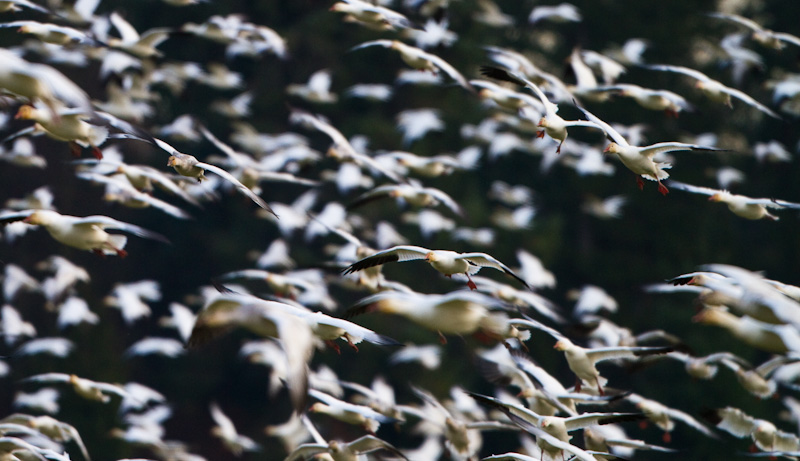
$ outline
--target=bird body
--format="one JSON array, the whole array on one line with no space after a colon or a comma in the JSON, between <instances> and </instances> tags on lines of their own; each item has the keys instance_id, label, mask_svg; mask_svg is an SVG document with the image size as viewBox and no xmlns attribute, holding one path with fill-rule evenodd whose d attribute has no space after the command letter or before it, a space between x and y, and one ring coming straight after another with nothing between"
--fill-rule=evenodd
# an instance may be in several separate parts
<instances>
[{"instance_id":1,"label":"bird body","mask_svg":"<svg viewBox=\"0 0 800 461\"><path fill-rule=\"evenodd\" d=\"M104 216L97 216L79 217L63 215L51 210L27 210L22 212L0 215L0 223L6 222L21 221L29 224L43 226L54 239L66 245L103 254L116 254L122 257L128 255L124 249L127 239L124 235L110 234L104 229L118 229L141 237L153 239L168 243L165 237L135 225L123 222Z\"/></svg>"},{"instance_id":2,"label":"bird body","mask_svg":"<svg viewBox=\"0 0 800 461\"><path fill-rule=\"evenodd\" d=\"M461 86L470 91L475 91L472 86L461 73L456 70L452 65L440 57L427 52L419 48L408 45L398 40L393 40L381 39L363 43L353 48L352 50L360 49L372 46L380 46L395 50L399 53L402 60L411 67L418 70L436 73L441 70L454 80Z\"/></svg>"},{"instance_id":3,"label":"bird body","mask_svg":"<svg viewBox=\"0 0 800 461\"><path fill-rule=\"evenodd\" d=\"M732 193L726 190L721 190L682 183L677 181L672 180L668 183L673 187L693 193L709 196L708 200L712 202L718 202L726 204L729 210L736 215L745 219L753 220L766 219L777 221L779 217L769 212L769 208L776 209L789 208L800 209L800 204L793 203L769 198L753 198L746 196Z\"/></svg>"},{"instance_id":4,"label":"bird body","mask_svg":"<svg viewBox=\"0 0 800 461\"><path fill-rule=\"evenodd\" d=\"M89 117L83 110L60 110L55 113L49 111L41 110L29 105L22 105L18 111L15 118L26 120L32 120L36 122L35 129L43 132L51 138L62 141L74 142L84 147L91 147L96 158L101 159L102 155L97 146L101 145L108 137L108 130L104 127L91 124L86 121Z\"/></svg>"},{"instance_id":5,"label":"bird body","mask_svg":"<svg viewBox=\"0 0 800 461\"><path fill-rule=\"evenodd\" d=\"M654 70L678 73L689 76L697 80L695 86L699 89L712 101L725 104L732 108L731 97L736 98L776 119L782 118L774 112L745 93L737 89L729 87L716 80L712 79L701 72L696 70L681 66L663 65L651 65L647 67Z\"/></svg>"}]
</instances>

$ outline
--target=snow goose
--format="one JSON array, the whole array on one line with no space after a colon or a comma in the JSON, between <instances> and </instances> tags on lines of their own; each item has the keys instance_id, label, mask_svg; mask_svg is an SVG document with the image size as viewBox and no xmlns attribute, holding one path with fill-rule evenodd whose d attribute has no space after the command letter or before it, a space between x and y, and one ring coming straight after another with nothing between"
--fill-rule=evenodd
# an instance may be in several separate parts
<instances>
[{"instance_id":1,"label":"snow goose","mask_svg":"<svg viewBox=\"0 0 800 461\"><path fill-rule=\"evenodd\" d=\"M665 357L677 360L684 363L686 371L692 378L708 380L716 376L718 369L718 364L724 361L726 366L730 363L737 364L750 367L749 363L740 357L729 352L722 352L714 353L701 357L692 356L683 352L675 352L668 353Z\"/></svg>"},{"instance_id":2,"label":"snow goose","mask_svg":"<svg viewBox=\"0 0 800 461\"><path fill-rule=\"evenodd\" d=\"M234 327L241 326L259 335L279 339L286 355L287 366L289 370L286 381L292 403L296 411L302 411L307 396L308 382L307 364L313 355L314 349L314 334L309 324L300 317L291 313L296 308L278 302L262 300L254 297L229 292L221 293L210 299L198 314L188 343L188 347L198 347Z\"/></svg>"},{"instance_id":3,"label":"snow goose","mask_svg":"<svg viewBox=\"0 0 800 461\"><path fill-rule=\"evenodd\" d=\"M459 409L457 401L448 406L453 410L449 409L432 394L424 389L412 386L413 393L425 403L425 407L421 410L415 411L414 414L418 413L422 420L413 432L441 434L445 439L445 444L452 458L457 459L471 458L481 449L483 442L481 430L516 430L515 426L497 421L477 421L472 418L476 416L485 420L484 413L480 407L475 406L475 401L467 397L467 404L474 406L479 411L479 415L471 415Z\"/></svg>"},{"instance_id":4,"label":"snow goose","mask_svg":"<svg viewBox=\"0 0 800 461\"><path fill-rule=\"evenodd\" d=\"M140 280L140 281L125 283L118 283L114 285L110 294L103 300L106 306L119 309L123 319L127 325L131 325L136 321L150 316L152 312L150 307L147 302L156 302L161 300L161 293L160 284L154 280Z\"/></svg>"},{"instance_id":5,"label":"snow goose","mask_svg":"<svg viewBox=\"0 0 800 461\"><path fill-rule=\"evenodd\" d=\"M287 94L298 97L313 103L321 103L325 104L334 103L338 100L338 96L334 93L329 92L332 80L331 71L328 69L322 69L313 73L306 84L289 84L286 88Z\"/></svg>"},{"instance_id":6,"label":"snow goose","mask_svg":"<svg viewBox=\"0 0 800 461\"><path fill-rule=\"evenodd\" d=\"M578 106L590 121L600 127L611 141L603 152L616 154L625 166L637 175L637 183L640 189L644 188L642 178L657 181L659 193L665 195L670 191L660 182L670 176L665 170L672 167L669 163L657 162L652 159L657 154L675 151L721 151L722 149L678 142L663 142L641 147L632 145L616 130L607 123L583 108Z\"/></svg>"},{"instance_id":7,"label":"snow goose","mask_svg":"<svg viewBox=\"0 0 800 461\"><path fill-rule=\"evenodd\" d=\"M387 160L395 162L399 167L419 176L430 177L436 177L449 175L458 170L465 170L472 169L474 166L459 156L444 155L426 156L417 155L409 152L394 151L380 153L374 158L380 162Z\"/></svg>"},{"instance_id":8,"label":"snow goose","mask_svg":"<svg viewBox=\"0 0 800 461\"><path fill-rule=\"evenodd\" d=\"M569 367L576 376L575 392L580 392L583 382L592 387L596 385L599 395L604 395L603 387L607 382L606 378L602 377L595 366L597 362L621 358L632 359L652 355L665 354L674 350L674 347L629 347L625 346L594 348L584 348L575 344L566 337L556 330L528 317L524 319L515 319L510 322L515 326L538 329L547 333L557 340L553 348L564 353Z\"/></svg>"},{"instance_id":9,"label":"snow goose","mask_svg":"<svg viewBox=\"0 0 800 461\"><path fill-rule=\"evenodd\" d=\"M111 400L110 395L115 395L125 399L130 395L121 386L114 384L93 381L89 379L79 377L73 374L57 373L44 373L23 379L22 382L45 383L66 383L70 384L78 395L86 399L106 403Z\"/></svg>"},{"instance_id":10,"label":"snow goose","mask_svg":"<svg viewBox=\"0 0 800 461\"><path fill-rule=\"evenodd\" d=\"M147 165L131 164L110 158L107 150L103 160L89 159L81 159L71 162L80 166L79 171L96 174L121 174L125 176L131 185L140 191L151 195L156 186L160 189L168 192L181 198L194 206L201 207L199 202L176 183L171 177L160 170Z\"/></svg>"},{"instance_id":11,"label":"snow goose","mask_svg":"<svg viewBox=\"0 0 800 461\"><path fill-rule=\"evenodd\" d=\"M737 379L744 389L757 397L764 399L776 396L778 380L774 378L775 372L785 365L792 363L797 363L800 359L796 358L778 355L756 367L752 368L749 364L741 364L733 361L725 360L721 362L735 373Z\"/></svg>"},{"instance_id":12,"label":"snow goose","mask_svg":"<svg viewBox=\"0 0 800 461\"><path fill-rule=\"evenodd\" d=\"M476 88L480 88L478 95L481 99L491 101L503 108L517 112L526 106L540 112L543 110L539 101L528 94L521 93L485 80L470 80L470 84Z\"/></svg>"},{"instance_id":13,"label":"snow goose","mask_svg":"<svg viewBox=\"0 0 800 461\"><path fill-rule=\"evenodd\" d=\"M584 445L588 451L601 453L606 452L610 452L621 457L629 458L633 456L634 450L647 450L671 453L677 452L677 450L647 443L641 440L630 439L619 425L613 424L599 425L584 428ZM606 460L612 458L598 457L599 460Z\"/></svg>"},{"instance_id":14,"label":"snow goose","mask_svg":"<svg viewBox=\"0 0 800 461\"><path fill-rule=\"evenodd\" d=\"M216 402L212 402L210 406L210 412L215 424L211 431L212 435L219 438L228 450L235 456L239 456L246 451L259 451L261 447L249 437L239 434L231 419L223 413L219 406Z\"/></svg>"},{"instance_id":15,"label":"snow goose","mask_svg":"<svg viewBox=\"0 0 800 461\"><path fill-rule=\"evenodd\" d=\"M483 358L493 358L499 366L497 371L505 371L510 375L517 374L508 369L511 365L520 372L524 373L529 379L518 377L518 382L528 386L522 389L518 396L527 398L532 410L541 415L555 415L558 411L570 416L578 414L577 405L582 404L597 405L619 399L621 396L603 396L569 391L554 377L537 363L527 354L523 350L510 348L507 342L502 345L509 351L500 353L500 345L489 354L484 354Z\"/></svg>"},{"instance_id":16,"label":"snow goose","mask_svg":"<svg viewBox=\"0 0 800 461\"><path fill-rule=\"evenodd\" d=\"M354 201L347 205L347 209L351 210L367 203L389 197L394 198L399 202L407 203L412 206L417 207L434 207L442 204L456 214L463 217L464 213L461 207L452 197L442 190L431 187L423 187L415 181L405 184L391 184L379 186L368 191L353 200Z\"/></svg>"},{"instance_id":17,"label":"snow goose","mask_svg":"<svg viewBox=\"0 0 800 461\"><path fill-rule=\"evenodd\" d=\"M664 111L668 116L677 117L680 112L685 110L690 111L693 107L685 98L671 91L660 89L659 90L647 88L632 84L616 84L614 85L599 87L597 90L632 98L642 107L649 110Z\"/></svg>"},{"instance_id":18,"label":"snow goose","mask_svg":"<svg viewBox=\"0 0 800 461\"><path fill-rule=\"evenodd\" d=\"M19 266L8 262L4 267L2 279L2 290L4 302L13 302L14 298L20 291L37 292L41 292L41 283L30 275L23 269Z\"/></svg>"},{"instance_id":19,"label":"snow goose","mask_svg":"<svg viewBox=\"0 0 800 461\"><path fill-rule=\"evenodd\" d=\"M708 411L704 416L717 427L739 438L750 437L758 449L768 452L800 452L800 440L797 435L781 431L770 421L755 418L745 413L740 408L728 407Z\"/></svg>"},{"instance_id":20,"label":"snow goose","mask_svg":"<svg viewBox=\"0 0 800 461\"><path fill-rule=\"evenodd\" d=\"M379 172L397 183L404 183L406 180L392 171L387 169L382 166L372 158L357 151L346 137L341 132L320 116L316 116L304 111L293 109L290 115L290 122L294 124L300 124L312 129L319 131L331 138L333 144L328 151L329 155L343 162L351 162L360 167L366 166L371 169Z\"/></svg>"},{"instance_id":21,"label":"snow goose","mask_svg":"<svg viewBox=\"0 0 800 461\"><path fill-rule=\"evenodd\" d=\"M695 86L699 89L710 99L715 102L721 102L732 108L731 98L734 97L749 105L754 107L772 117L781 120L780 116L742 91L734 88L729 87L716 80L712 79L703 73L694 69L681 66L667 65L648 65L647 68L654 70L678 73L691 77L697 80Z\"/></svg>"},{"instance_id":22,"label":"snow goose","mask_svg":"<svg viewBox=\"0 0 800 461\"><path fill-rule=\"evenodd\" d=\"M647 418L664 431L663 440L666 444L671 441L671 432L675 426L673 419L680 421L686 424L705 435L712 438L717 438L716 434L703 424L687 413L680 410L668 407L654 400L646 398L635 393L631 393L624 398L630 402L643 412Z\"/></svg>"},{"instance_id":23,"label":"snow goose","mask_svg":"<svg viewBox=\"0 0 800 461\"><path fill-rule=\"evenodd\" d=\"M35 337L37 334L36 328L32 323L25 321L17 309L10 305L3 305L0 309L0 331L2 331L6 345L10 346L20 339L24 336Z\"/></svg>"},{"instance_id":24,"label":"snow goose","mask_svg":"<svg viewBox=\"0 0 800 461\"><path fill-rule=\"evenodd\" d=\"M106 127L87 122L92 116L88 114L82 109L61 109L54 111L45 111L29 105L22 105L14 118L24 120L32 120L36 122L33 129L34 132L42 132L53 139L70 142L70 147L73 155L79 156L81 147L90 147L95 158L102 159L103 155L98 146L104 143L108 137L109 133Z\"/></svg>"},{"instance_id":25,"label":"snow goose","mask_svg":"<svg viewBox=\"0 0 800 461\"><path fill-rule=\"evenodd\" d=\"M709 277L704 285L717 290L730 297L734 301L728 305L743 314L745 314L757 320L772 324L790 324L800 329L800 304L782 291L771 281L766 279L760 274L735 266L724 264L708 264L700 268L722 275L724 279Z\"/></svg>"},{"instance_id":26,"label":"snow goose","mask_svg":"<svg viewBox=\"0 0 800 461\"><path fill-rule=\"evenodd\" d=\"M408 45L400 41L396 40L379 39L362 43L351 49L352 51L374 46L380 46L398 51L403 61L414 69L436 73L441 70L465 89L474 92L474 88L472 86L461 73L456 70L452 65L440 57L427 52L419 48Z\"/></svg>"},{"instance_id":27,"label":"snow goose","mask_svg":"<svg viewBox=\"0 0 800 461\"><path fill-rule=\"evenodd\" d=\"M489 267L499 270L516 279L526 287L530 289L527 283L504 264L490 255L478 252L460 253L448 250L432 250L418 246L400 245L376 253L352 264L343 271L344 275L390 262L401 262L413 260L424 260L441 273L449 277L455 274L463 274L467 276L469 288L473 290L478 289L471 279L470 275L477 273L482 267Z\"/></svg>"},{"instance_id":28,"label":"snow goose","mask_svg":"<svg viewBox=\"0 0 800 461\"><path fill-rule=\"evenodd\" d=\"M525 310L531 309L557 323L564 323L565 319L560 315L558 306L548 299L534 292L526 290L520 290L506 284L498 282L488 278L480 276L475 276L472 278L476 286L477 291L488 294L500 300L509 304Z\"/></svg>"},{"instance_id":29,"label":"snow goose","mask_svg":"<svg viewBox=\"0 0 800 461\"><path fill-rule=\"evenodd\" d=\"M738 317L722 308L718 307L707 306L693 317L691 321L720 327L728 330L733 336L751 346L765 351L781 354L800 351L800 334L793 325L775 325L759 321L747 316Z\"/></svg>"},{"instance_id":30,"label":"snow goose","mask_svg":"<svg viewBox=\"0 0 800 461\"><path fill-rule=\"evenodd\" d=\"M107 44L111 47L123 51L141 59L157 57L162 56L162 53L155 48L168 38L174 30L166 28L154 28L147 31L140 35L133 26L115 11L109 17L111 23L120 34L121 38L111 37L107 38Z\"/></svg>"},{"instance_id":31,"label":"snow goose","mask_svg":"<svg viewBox=\"0 0 800 461\"><path fill-rule=\"evenodd\" d=\"M345 20L351 22L357 22L373 28L381 30L391 30L417 27L405 16L391 9L360 0L342 0L331 6L329 10L335 12L345 14Z\"/></svg>"},{"instance_id":32,"label":"snow goose","mask_svg":"<svg viewBox=\"0 0 800 461\"><path fill-rule=\"evenodd\" d=\"M0 224L6 224L10 222L22 221L28 224L43 226L53 238L63 244L84 250L92 251L98 254L115 254L121 257L128 256L124 248L128 240L125 236L107 233L104 229L117 229L141 237L169 243L167 239L161 235L132 224L122 222L106 216L98 216L78 217L60 214L50 210L27 210L20 212L0 215Z\"/></svg>"},{"instance_id":33,"label":"snow goose","mask_svg":"<svg viewBox=\"0 0 800 461\"><path fill-rule=\"evenodd\" d=\"M641 413L586 413L570 417L548 416L542 416L522 406L500 400L489 396L468 392L473 398L482 403L498 409L504 413L516 424L528 431L532 429L543 431L552 438L541 437L539 432L533 432L537 437L537 443L542 450L547 452L553 458L561 454L562 450L568 450L567 446L572 437L568 433L578 429L596 425L609 424L618 422L642 420L645 416ZM554 445L552 441L562 442ZM595 459L589 455L588 459Z\"/></svg>"},{"instance_id":34,"label":"snow goose","mask_svg":"<svg viewBox=\"0 0 800 461\"><path fill-rule=\"evenodd\" d=\"M0 24L0 28L11 28L16 27L18 33L30 34L35 36L44 42L58 45L85 44L95 46L100 44L84 32L70 27L53 24L27 20L22 21L16 21Z\"/></svg>"},{"instance_id":35,"label":"snow goose","mask_svg":"<svg viewBox=\"0 0 800 461\"><path fill-rule=\"evenodd\" d=\"M707 14L711 17L730 21L746 27L751 30L751 38L764 46L779 50L783 48L787 42L796 46L800 46L800 38L787 33L773 31L764 27L752 20L738 15L714 12Z\"/></svg>"},{"instance_id":36,"label":"snow goose","mask_svg":"<svg viewBox=\"0 0 800 461\"><path fill-rule=\"evenodd\" d=\"M43 102L55 113L57 108L65 106L82 109L88 112L92 107L88 96L84 90L55 68L45 64L31 63L19 57L9 50L0 49L0 59L4 63L0 71L0 88L27 99L30 103Z\"/></svg>"},{"instance_id":37,"label":"snow goose","mask_svg":"<svg viewBox=\"0 0 800 461\"><path fill-rule=\"evenodd\" d=\"M746 196L732 193L726 190L721 190L687 184L678 181L670 180L669 185L678 189L693 193L709 196L708 200L712 202L718 202L726 204L729 210L736 215L745 219L753 220L764 219L775 221L779 220L779 217L770 213L768 209L780 209L785 208L800 209L800 204L769 198L753 198Z\"/></svg>"},{"instance_id":38,"label":"snow goose","mask_svg":"<svg viewBox=\"0 0 800 461\"><path fill-rule=\"evenodd\" d=\"M132 185L125 175L119 174L108 176L87 172L77 172L76 177L99 184L105 185L105 189L104 200L108 202L116 202L128 207L135 208L146 208L151 207L159 210L167 214L180 219L191 219L191 215L180 208L139 190Z\"/></svg>"},{"instance_id":39,"label":"snow goose","mask_svg":"<svg viewBox=\"0 0 800 461\"><path fill-rule=\"evenodd\" d=\"M325 414L345 423L360 426L369 433L374 434L379 428L382 423L393 423L399 420L389 417L367 406L350 403L336 398L333 396L315 389L309 389L309 395L321 401L312 405L307 411L314 413Z\"/></svg>"},{"instance_id":40,"label":"snow goose","mask_svg":"<svg viewBox=\"0 0 800 461\"><path fill-rule=\"evenodd\" d=\"M559 23L570 22L580 22L582 17L577 7L569 3L562 3L554 6L543 5L535 7L529 15L528 20L529 24L536 24L541 21L551 21Z\"/></svg>"},{"instance_id":41,"label":"snow goose","mask_svg":"<svg viewBox=\"0 0 800 461\"><path fill-rule=\"evenodd\" d=\"M348 318L369 312L377 312L400 315L426 328L439 333L441 342L446 343L443 334L454 334L461 335L470 334L480 331L491 338L528 337L525 333L518 330L504 312L491 312L490 309L506 309L505 305L496 299L480 293L468 291L457 291L442 295L428 295L391 291L383 291L364 298L345 312L344 317Z\"/></svg>"},{"instance_id":42,"label":"snow goose","mask_svg":"<svg viewBox=\"0 0 800 461\"><path fill-rule=\"evenodd\" d=\"M4 0L0 2L0 13L9 12L14 12L19 11L21 7L29 8L46 14L52 14L51 11L35 3L28 0Z\"/></svg>"},{"instance_id":43,"label":"snow goose","mask_svg":"<svg viewBox=\"0 0 800 461\"><path fill-rule=\"evenodd\" d=\"M2 419L2 423L6 423L19 424L35 430L39 433L48 437L58 442L62 442L74 441L78 446L85 460L89 461L90 457L78 430L73 426L47 415L35 416L19 413L14 413Z\"/></svg>"},{"instance_id":44,"label":"snow goose","mask_svg":"<svg viewBox=\"0 0 800 461\"><path fill-rule=\"evenodd\" d=\"M207 163L198 161L195 157L189 154L182 153L167 143L157 138L152 138L152 143L170 155L167 162L167 166L171 167L180 175L195 179L200 182L206 179L205 174L206 171L212 172L236 187L238 191L250 199L260 207L270 213L277 217L273 210L265 201L226 170L217 166ZM149 141L142 138L135 138L140 140Z\"/></svg>"},{"instance_id":45,"label":"snow goose","mask_svg":"<svg viewBox=\"0 0 800 461\"><path fill-rule=\"evenodd\" d=\"M538 138L544 137L545 133L555 140L559 142L556 152L560 154L562 146L568 135L567 128L573 126L580 126L598 128L602 129L592 122L583 120L569 121L565 120L557 114L558 106L550 101L547 97L537 85L523 76L522 74L506 71L497 67L482 66L481 73L486 76L497 79L519 84L527 87L533 91L539 98L545 110L545 115L540 119L538 126L543 129L536 134Z\"/></svg>"},{"instance_id":46,"label":"snow goose","mask_svg":"<svg viewBox=\"0 0 800 461\"><path fill-rule=\"evenodd\" d=\"M322 454L327 454L331 457L333 461L359 461L364 454L373 452L379 450L386 450L403 459L408 460L399 450L387 442L372 435L366 435L347 443L334 440L329 441L328 443L305 443L299 446L286 457L284 461L301 461Z\"/></svg>"}]
</instances>

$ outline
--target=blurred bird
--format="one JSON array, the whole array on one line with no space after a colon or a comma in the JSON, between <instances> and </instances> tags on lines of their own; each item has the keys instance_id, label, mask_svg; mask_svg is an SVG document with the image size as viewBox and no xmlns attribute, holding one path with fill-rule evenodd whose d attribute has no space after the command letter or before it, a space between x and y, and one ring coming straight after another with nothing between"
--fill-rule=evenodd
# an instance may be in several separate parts
<instances>
[{"instance_id":1,"label":"blurred bird","mask_svg":"<svg viewBox=\"0 0 800 461\"><path fill-rule=\"evenodd\" d=\"M758 449L767 452L795 452L800 451L800 439L794 434L781 431L770 421L755 418L734 407L728 407L710 410L704 414L709 421L717 427L739 438L750 437Z\"/></svg>"},{"instance_id":2,"label":"blurred bird","mask_svg":"<svg viewBox=\"0 0 800 461\"><path fill-rule=\"evenodd\" d=\"M296 96L312 103L321 103L325 104L334 103L338 100L338 96L334 93L329 92L332 80L331 72L327 69L323 69L313 73L306 84L291 84L286 87L286 91L289 95Z\"/></svg>"},{"instance_id":3,"label":"blurred bird","mask_svg":"<svg viewBox=\"0 0 800 461\"><path fill-rule=\"evenodd\" d=\"M211 415L216 425L212 429L211 434L221 439L227 450L231 452L234 456L241 456L244 451L260 451L261 447L249 437L239 434L230 418L223 413L216 402L212 402L210 406Z\"/></svg>"},{"instance_id":4,"label":"blurred bird","mask_svg":"<svg viewBox=\"0 0 800 461\"><path fill-rule=\"evenodd\" d=\"M647 65L648 69L678 73L694 78L696 81L696 88L700 89L708 98L715 102L721 102L732 108L731 97L738 99L776 119L781 119L780 116L742 91L724 85L720 82L712 79L701 72L696 70L681 66L665 65Z\"/></svg>"},{"instance_id":5,"label":"blurred bird","mask_svg":"<svg viewBox=\"0 0 800 461\"><path fill-rule=\"evenodd\" d=\"M140 237L152 239L166 243L170 242L161 235L132 224L126 223L104 216L97 216L79 217L64 215L48 210L26 210L21 212L14 213L0 214L0 224L5 224L17 221L22 221L28 224L43 226L53 238L63 244L84 250L92 251L101 255L115 254L123 258L128 255L124 248L127 242L127 237L120 235L107 233L104 229L116 229L131 233Z\"/></svg>"},{"instance_id":6,"label":"blurred bird","mask_svg":"<svg viewBox=\"0 0 800 461\"><path fill-rule=\"evenodd\" d=\"M800 46L800 38L783 32L777 32L767 29L750 19L737 15L714 12L708 14L708 16L733 22L746 27L750 30L752 39L764 46L778 50L783 49L786 43L791 44L796 46Z\"/></svg>"},{"instance_id":7,"label":"blurred bird","mask_svg":"<svg viewBox=\"0 0 800 461\"><path fill-rule=\"evenodd\" d=\"M10 305L3 305L0 309L0 331L7 346L12 345L26 336L31 337L35 337L37 333L35 326L31 323L24 320L17 309Z\"/></svg>"},{"instance_id":8,"label":"blurred bird","mask_svg":"<svg viewBox=\"0 0 800 461\"><path fill-rule=\"evenodd\" d=\"M472 85L467 81L465 77L446 61L438 56L429 53L419 48L414 47L397 40L389 40L382 39L365 42L351 49L353 51L373 46L380 46L398 51L403 61L414 69L426 71L436 74L440 70L446 74L464 88L474 93Z\"/></svg>"},{"instance_id":9,"label":"blurred bird","mask_svg":"<svg viewBox=\"0 0 800 461\"><path fill-rule=\"evenodd\" d=\"M385 7L360 0L342 0L331 6L329 10L335 12L345 14L345 21L361 23L366 26L380 30L391 30L417 27L403 15L395 11Z\"/></svg>"},{"instance_id":10,"label":"blurred bird","mask_svg":"<svg viewBox=\"0 0 800 461\"><path fill-rule=\"evenodd\" d=\"M119 385L93 381L85 378L81 378L73 374L69 375L64 373L45 373L23 379L22 382L43 383L65 383L70 384L78 395L86 399L98 401L102 403L108 403L111 399L111 395L115 395L122 398L128 397L128 393Z\"/></svg>"},{"instance_id":11,"label":"blurred bird","mask_svg":"<svg viewBox=\"0 0 800 461\"><path fill-rule=\"evenodd\" d=\"M538 6L533 9L529 15L528 22L532 24L536 24L541 21L545 20L559 23L568 22L580 22L582 17L577 7L569 3L562 3L554 6Z\"/></svg>"},{"instance_id":12,"label":"blurred bird","mask_svg":"<svg viewBox=\"0 0 800 461\"><path fill-rule=\"evenodd\" d=\"M720 190L687 184L677 181L671 180L667 183L672 187L689 192L709 196L708 200L714 202L721 202L726 204L729 210L738 216L749 220L768 219L774 221L779 220L779 217L770 213L768 209L780 209L785 208L800 209L800 204L793 203L775 199L761 198L753 198L742 195L731 193L725 190Z\"/></svg>"},{"instance_id":13,"label":"blurred bird","mask_svg":"<svg viewBox=\"0 0 800 461\"><path fill-rule=\"evenodd\" d=\"M717 438L716 434L703 424L687 413L680 410L668 407L656 401L631 392L624 398L632 403L647 416L647 418L664 431L663 440L666 444L671 441L671 432L675 426L673 419L678 420L707 436L713 438Z\"/></svg>"},{"instance_id":14,"label":"blurred bird","mask_svg":"<svg viewBox=\"0 0 800 461\"><path fill-rule=\"evenodd\" d=\"M328 454L335 461L358 461L361 455L379 450L387 450L404 459L409 460L402 453L389 443L372 435L366 435L347 443L334 440L324 443L306 443L299 446L286 457L284 461L300 461L321 454Z\"/></svg>"}]
</instances>

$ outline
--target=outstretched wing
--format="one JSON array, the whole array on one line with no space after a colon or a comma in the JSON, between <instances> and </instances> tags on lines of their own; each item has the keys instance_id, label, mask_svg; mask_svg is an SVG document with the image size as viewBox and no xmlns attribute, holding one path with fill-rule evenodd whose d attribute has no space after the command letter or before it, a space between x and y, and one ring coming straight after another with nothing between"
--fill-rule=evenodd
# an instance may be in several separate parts
<instances>
[{"instance_id":1,"label":"outstretched wing","mask_svg":"<svg viewBox=\"0 0 800 461\"><path fill-rule=\"evenodd\" d=\"M266 202L227 171L214 165L202 162L199 162L195 165L218 175L235 186L240 192L249 198L260 207L272 214L277 218L279 217Z\"/></svg>"},{"instance_id":2,"label":"outstretched wing","mask_svg":"<svg viewBox=\"0 0 800 461\"><path fill-rule=\"evenodd\" d=\"M390 262L401 262L411 260L425 259L426 255L432 251L423 247L404 245L390 248L386 250L380 251L368 257L358 261L352 264L345 269L342 273L345 275L368 268L384 264Z\"/></svg>"}]
</instances>

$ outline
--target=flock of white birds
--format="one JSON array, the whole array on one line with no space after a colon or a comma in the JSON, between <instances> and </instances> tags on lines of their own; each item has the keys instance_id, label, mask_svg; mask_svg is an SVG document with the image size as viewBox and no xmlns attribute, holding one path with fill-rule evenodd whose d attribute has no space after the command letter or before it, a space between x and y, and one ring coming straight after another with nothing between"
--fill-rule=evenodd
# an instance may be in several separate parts
<instances>
[{"instance_id":1,"label":"flock of white birds","mask_svg":"<svg viewBox=\"0 0 800 461\"><path fill-rule=\"evenodd\" d=\"M791 180L793 129L800 111L799 37L768 28L775 13L758 0L718 0L685 20L704 31L684 53L667 53L674 44L626 33L630 21L586 16L580 4L477 0L347 0L326 2L117 1L0 0L0 140L2 304L0 330L6 353L0 365L0 460L130 459L405 460L584 460L716 456L800 457L800 287L738 264L735 255L688 254L675 242L635 236L623 251L588 257L605 233L666 238L658 219L682 220L666 203L675 202L709 217L722 243L740 222L752 221L746 250L755 254L772 229L794 225L799 207L775 179L744 172L737 165L778 165ZM580 217L575 242L566 244L556 211L560 193L577 188L582 202L566 203ZM627 273L626 264L653 269L617 284L650 301L645 306L627 305L598 285ZM557 246L577 259L558 267L600 267L589 278L556 272ZM601 21L614 21L619 43L589 35ZM758 178L764 199L729 192ZM670 331L655 305L668 306L681 331ZM666 264L658 246L668 246L677 260ZM723 215L697 196L728 205ZM752 144L758 132L783 135ZM715 131L691 133L685 126L705 126ZM684 56L680 62L663 62L658 55ZM657 271L681 264L683 274ZM682 226L709 227L703 219Z\"/></svg>"}]
</instances>

